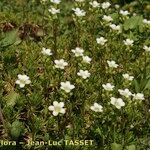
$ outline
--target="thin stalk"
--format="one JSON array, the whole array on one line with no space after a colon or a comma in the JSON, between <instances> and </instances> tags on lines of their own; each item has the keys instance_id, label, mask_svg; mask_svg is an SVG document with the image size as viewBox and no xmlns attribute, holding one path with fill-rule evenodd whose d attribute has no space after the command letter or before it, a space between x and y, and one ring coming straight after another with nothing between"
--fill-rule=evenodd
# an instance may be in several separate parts
<instances>
[{"instance_id":1,"label":"thin stalk","mask_svg":"<svg viewBox=\"0 0 150 150\"><path fill-rule=\"evenodd\" d=\"M4 128L6 135L8 133L7 130L5 122L3 116L2 110L1 107L1 103L0 105L0 121L1 121Z\"/></svg>"},{"instance_id":2,"label":"thin stalk","mask_svg":"<svg viewBox=\"0 0 150 150\"><path fill-rule=\"evenodd\" d=\"M145 51L144 59L145 65L144 63L145 67L144 65L145 74L146 76L147 72L147 55Z\"/></svg>"},{"instance_id":3,"label":"thin stalk","mask_svg":"<svg viewBox=\"0 0 150 150\"><path fill-rule=\"evenodd\" d=\"M57 56L57 35L58 29L55 18L53 21L53 37L54 43L53 48L55 59Z\"/></svg>"}]
</instances>

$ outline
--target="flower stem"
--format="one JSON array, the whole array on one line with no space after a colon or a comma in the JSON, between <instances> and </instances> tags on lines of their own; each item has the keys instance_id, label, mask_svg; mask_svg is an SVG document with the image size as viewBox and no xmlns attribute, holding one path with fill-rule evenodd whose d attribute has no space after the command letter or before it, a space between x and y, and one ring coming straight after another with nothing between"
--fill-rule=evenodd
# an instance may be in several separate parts
<instances>
[{"instance_id":1,"label":"flower stem","mask_svg":"<svg viewBox=\"0 0 150 150\"><path fill-rule=\"evenodd\" d=\"M7 130L5 122L3 116L1 107L1 103L0 106L0 123L1 121L4 128L6 134L7 134Z\"/></svg>"},{"instance_id":2,"label":"flower stem","mask_svg":"<svg viewBox=\"0 0 150 150\"><path fill-rule=\"evenodd\" d=\"M53 48L54 52L54 56L57 57L57 32L58 30L55 18L53 21L53 37L54 43Z\"/></svg>"}]
</instances>

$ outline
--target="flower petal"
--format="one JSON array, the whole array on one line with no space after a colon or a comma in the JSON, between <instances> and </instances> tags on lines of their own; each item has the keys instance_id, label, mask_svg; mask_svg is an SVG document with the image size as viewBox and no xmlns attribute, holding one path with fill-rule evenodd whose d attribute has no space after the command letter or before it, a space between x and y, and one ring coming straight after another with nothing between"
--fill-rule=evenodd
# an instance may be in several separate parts
<instances>
[{"instance_id":1,"label":"flower petal","mask_svg":"<svg viewBox=\"0 0 150 150\"><path fill-rule=\"evenodd\" d=\"M50 106L47 108L51 111L54 111L54 106L50 105L52 106Z\"/></svg>"},{"instance_id":2,"label":"flower petal","mask_svg":"<svg viewBox=\"0 0 150 150\"><path fill-rule=\"evenodd\" d=\"M53 111L53 115L56 116L59 114L57 113L59 112Z\"/></svg>"}]
</instances>

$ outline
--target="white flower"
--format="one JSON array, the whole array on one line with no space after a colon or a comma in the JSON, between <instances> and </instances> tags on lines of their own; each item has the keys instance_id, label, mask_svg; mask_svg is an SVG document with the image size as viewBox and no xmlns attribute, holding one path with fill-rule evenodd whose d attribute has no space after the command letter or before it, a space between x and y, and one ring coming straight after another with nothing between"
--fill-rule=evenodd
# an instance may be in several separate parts
<instances>
[{"instance_id":1,"label":"white flower","mask_svg":"<svg viewBox=\"0 0 150 150\"><path fill-rule=\"evenodd\" d=\"M56 14L60 13L60 9L57 9L53 7L49 8L51 9L48 9L49 12L54 15L55 14Z\"/></svg>"},{"instance_id":2,"label":"white flower","mask_svg":"<svg viewBox=\"0 0 150 150\"><path fill-rule=\"evenodd\" d=\"M116 10L117 9L120 7L117 3L115 6Z\"/></svg>"},{"instance_id":3,"label":"white flower","mask_svg":"<svg viewBox=\"0 0 150 150\"><path fill-rule=\"evenodd\" d=\"M143 23L149 25L150 25L150 20L144 19L143 18Z\"/></svg>"},{"instance_id":4,"label":"white flower","mask_svg":"<svg viewBox=\"0 0 150 150\"><path fill-rule=\"evenodd\" d=\"M76 15L77 16L81 17L79 16L85 16L86 12L85 11L80 9L81 8L76 8L74 9L75 8L72 9Z\"/></svg>"},{"instance_id":5,"label":"white flower","mask_svg":"<svg viewBox=\"0 0 150 150\"><path fill-rule=\"evenodd\" d=\"M85 63L89 63L89 65L92 59L88 56L82 56L84 64Z\"/></svg>"},{"instance_id":6,"label":"white flower","mask_svg":"<svg viewBox=\"0 0 150 150\"><path fill-rule=\"evenodd\" d=\"M133 94L133 99L140 100L144 100L144 94L142 93L136 93L138 94Z\"/></svg>"},{"instance_id":7,"label":"white flower","mask_svg":"<svg viewBox=\"0 0 150 150\"><path fill-rule=\"evenodd\" d=\"M71 82L67 81L65 82L61 82L61 87L60 88L66 92L69 93L73 88L74 90L75 86L69 83Z\"/></svg>"},{"instance_id":8,"label":"white flower","mask_svg":"<svg viewBox=\"0 0 150 150\"><path fill-rule=\"evenodd\" d=\"M103 37L99 37L101 38L97 38L96 40L98 44L103 45L107 42L107 41L108 40Z\"/></svg>"},{"instance_id":9,"label":"white flower","mask_svg":"<svg viewBox=\"0 0 150 150\"><path fill-rule=\"evenodd\" d=\"M84 2L86 0L74 0L77 2Z\"/></svg>"},{"instance_id":10,"label":"white flower","mask_svg":"<svg viewBox=\"0 0 150 150\"><path fill-rule=\"evenodd\" d=\"M104 15L102 19L108 22L112 21L114 19L110 16L108 16Z\"/></svg>"},{"instance_id":11,"label":"white flower","mask_svg":"<svg viewBox=\"0 0 150 150\"><path fill-rule=\"evenodd\" d=\"M120 14L124 16L126 16L130 14L128 11L120 10Z\"/></svg>"},{"instance_id":12,"label":"white flower","mask_svg":"<svg viewBox=\"0 0 150 150\"><path fill-rule=\"evenodd\" d=\"M143 47L143 48L146 52L150 52L150 47L146 46Z\"/></svg>"},{"instance_id":13,"label":"white flower","mask_svg":"<svg viewBox=\"0 0 150 150\"><path fill-rule=\"evenodd\" d=\"M108 2L103 2L102 4L102 8L105 9L109 8L111 4Z\"/></svg>"},{"instance_id":14,"label":"white flower","mask_svg":"<svg viewBox=\"0 0 150 150\"><path fill-rule=\"evenodd\" d=\"M55 101L54 100L53 105L52 105L47 108L51 111L53 111L53 115L56 116L60 113L65 114L65 110L66 111L64 107L63 109L64 105L64 102L59 102Z\"/></svg>"},{"instance_id":15,"label":"white flower","mask_svg":"<svg viewBox=\"0 0 150 150\"><path fill-rule=\"evenodd\" d=\"M125 106L125 104L121 98L117 98L111 97L111 102L109 102L113 105L118 109L119 109L123 106Z\"/></svg>"},{"instance_id":16,"label":"white flower","mask_svg":"<svg viewBox=\"0 0 150 150\"><path fill-rule=\"evenodd\" d=\"M117 62L113 61L107 61L109 67L113 68L117 68L119 65L115 63Z\"/></svg>"},{"instance_id":17,"label":"white flower","mask_svg":"<svg viewBox=\"0 0 150 150\"><path fill-rule=\"evenodd\" d=\"M53 61L55 62L55 66L56 68L65 69L63 68L69 64L63 60L65 59L59 59L61 60L57 60Z\"/></svg>"},{"instance_id":18,"label":"white flower","mask_svg":"<svg viewBox=\"0 0 150 150\"><path fill-rule=\"evenodd\" d=\"M120 94L121 95L122 95L126 97L127 98L128 98L133 95L132 94L129 90L130 89L126 89L122 90L120 89L118 90Z\"/></svg>"},{"instance_id":19,"label":"white flower","mask_svg":"<svg viewBox=\"0 0 150 150\"><path fill-rule=\"evenodd\" d=\"M58 4L62 1L60 0L51 0L51 2L55 4Z\"/></svg>"},{"instance_id":20,"label":"white flower","mask_svg":"<svg viewBox=\"0 0 150 150\"><path fill-rule=\"evenodd\" d=\"M94 2L90 2L90 5L95 8L98 7L100 7L100 3L96 2L98 1L92 1Z\"/></svg>"},{"instance_id":21,"label":"white flower","mask_svg":"<svg viewBox=\"0 0 150 150\"><path fill-rule=\"evenodd\" d=\"M83 56L83 54L84 50L82 48L78 47L74 48L76 49L71 50L75 55L76 57Z\"/></svg>"},{"instance_id":22,"label":"white flower","mask_svg":"<svg viewBox=\"0 0 150 150\"><path fill-rule=\"evenodd\" d=\"M105 90L110 91L112 91L114 87L115 86L110 84L112 83L108 83L106 84L102 84L102 86Z\"/></svg>"},{"instance_id":23,"label":"white flower","mask_svg":"<svg viewBox=\"0 0 150 150\"><path fill-rule=\"evenodd\" d=\"M129 46L133 46L134 41L129 39L127 39L123 41L125 45Z\"/></svg>"},{"instance_id":24,"label":"white flower","mask_svg":"<svg viewBox=\"0 0 150 150\"><path fill-rule=\"evenodd\" d=\"M80 71L76 74L79 76L80 76L84 79L85 79L89 77L90 77L90 72L89 74L88 70L83 71L85 70L78 70Z\"/></svg>"},{"instance_id":25,"label":"white flower","mask_svg":"<svg viewBox=\"0 0 150 150\"><path fill-rule=\"evenodd\" d=\"M117 30L120 31L121 29L120 25L110 24L110 28L113 30Z\"/></svg>"},{"instance_id":26,"label":"white flower","mask_svg":"<svg viewBox=\"0 0 150 150\"><path fill-rule=\"evenodd\" d=\"M97 103L93 103L95 104L89 108L92 108L90 109L96 112L103 112L103 107Z\"/></svg>"},{"instance_id":27,"label":"white flower","mask_svg":"<svg viewBox=\"0 0 150 150\"><path fill-rule=\"evenodd\" d=\"M28 79L30 78L26 75L24 75L18 74L18 81L17 79L16 84L19 84L20 88L23 88L26 84L30 84L32 82Z\"/></svg>"},{"instance_id":28,"label":"white flower","mask_svg":"<svg viewBox=\"0 0 150 150\"><path fill-rule=\"evenodd\" d=\"M48 55L48 56L52 55L51 49L47 49L43 47L42 50L42 54L44 55Z\"/></svg>"},{"instance_id":29,"label":"white flower","mask_svg":"<svg viewBox=\"0 0 150 150\"><path fill-rule=\"evenodd\" d=\"M131 81L135 78L134 77L129 75L130 74L125 73L127 74L124 74L122 75L124 79Z\"/></svg>"}]
</instances>

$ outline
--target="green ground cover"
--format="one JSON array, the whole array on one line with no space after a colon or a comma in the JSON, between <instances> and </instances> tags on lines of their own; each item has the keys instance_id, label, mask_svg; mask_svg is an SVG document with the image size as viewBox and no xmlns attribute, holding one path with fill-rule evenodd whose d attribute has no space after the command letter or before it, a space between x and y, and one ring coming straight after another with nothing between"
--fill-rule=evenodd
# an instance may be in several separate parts
<instances>
[{"instance_id":1,"label":"green ground cover","mask_svg":"<svg viewBox=\"0 0 150 150\"><path fill-rule=\"evenodd\" d=\"M83 150L150 150L150 17L150 2L138 0L136 1L100 1L78 0L74 1L68 0L62 0L59 4L59 0L48 1L32 0L1 0L0 5L0 69L1 73L0 84L1 89L0 92L0 150L11 149L18 149ZM47 142L52 142L56 141L62 144L51 145L40 141ZM92 140L87 143L84 140ZM23 144L18 142L24 142Z\"/></svg>"}]
</instances>

